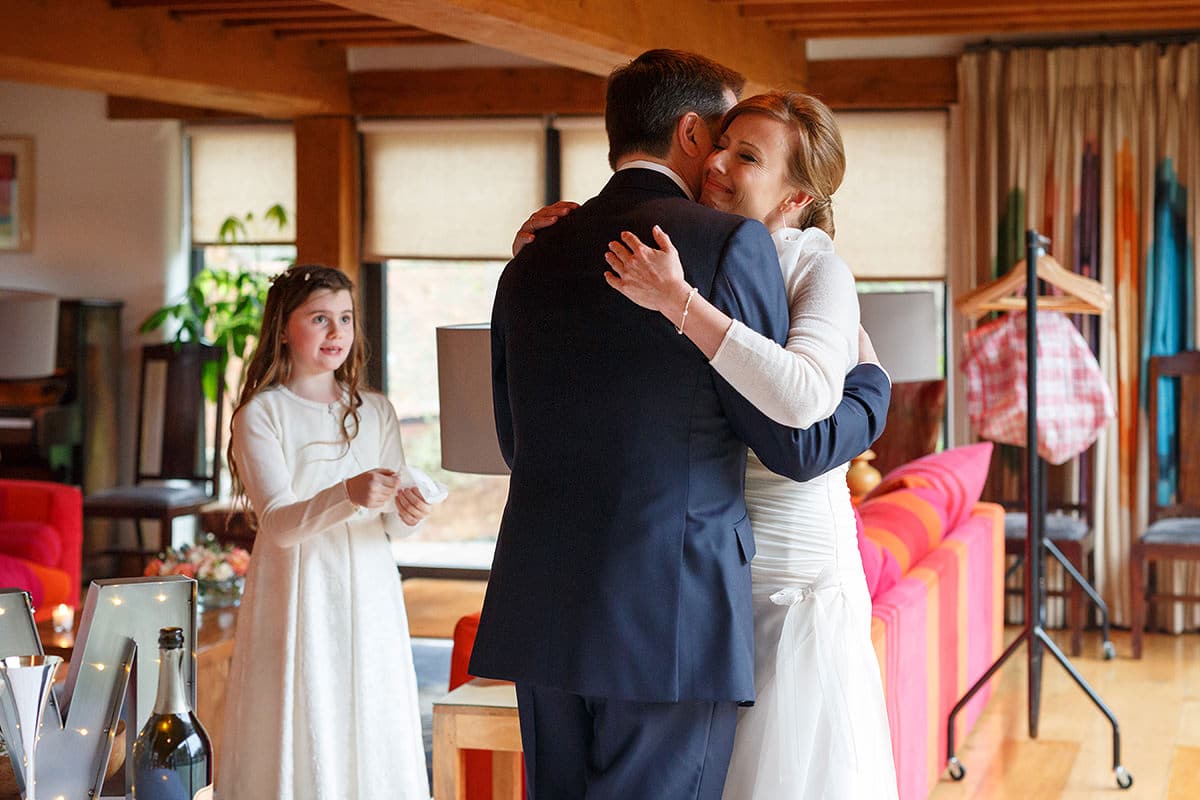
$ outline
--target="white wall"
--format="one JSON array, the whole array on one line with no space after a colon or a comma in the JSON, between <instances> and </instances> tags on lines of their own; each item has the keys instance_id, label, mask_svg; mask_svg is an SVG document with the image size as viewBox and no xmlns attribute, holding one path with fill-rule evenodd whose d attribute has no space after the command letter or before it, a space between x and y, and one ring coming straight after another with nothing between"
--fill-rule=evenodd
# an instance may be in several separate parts
<instances>
[{"instance_id":1,"label":"white wall","mask_svg":"<svg viewBox=\"0 0 1200 800\"><path fill-rule=\"evenodd\" d=\"M0 286L42 290L64 297L121 300L124 333L122 479L131 479L135 412L135 383L140 347L146 340L136 329L147 314L181 292L186 281L187 261L181 233L182 136L179 122L107 120L104 94L0 82L0 135L33 136L35 152L35 202L33 251L29 253L0 253Z\"/></svg>"}]
</instances>

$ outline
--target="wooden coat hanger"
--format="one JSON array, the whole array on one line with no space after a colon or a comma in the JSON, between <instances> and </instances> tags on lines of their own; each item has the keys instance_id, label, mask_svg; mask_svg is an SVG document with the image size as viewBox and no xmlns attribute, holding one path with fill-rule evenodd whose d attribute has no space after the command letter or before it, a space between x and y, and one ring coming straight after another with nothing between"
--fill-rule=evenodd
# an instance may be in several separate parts
<instances>
[{"instance_id":1,"label":"wooden coat hanger","mask_svg":"<svg viewBox=\"0 0 1200 800\"><path fill-rule=\"evenodd\" d=\"M1067 313L1101 314L1111 306L1112 294L1099 282L1066 269L1050 255L1042 254L1037 259L1037 277L1064 292L1060 295L1038 295L1038 310L1057 311ZM962 314L974 320L991 311L1004 311L1025 310L1027 306L1026 297L1014 293L1026 285L1026 262L1022 258L1008 273L961 296L955 302L955 308Z\"/></svg>"}]
</instances>

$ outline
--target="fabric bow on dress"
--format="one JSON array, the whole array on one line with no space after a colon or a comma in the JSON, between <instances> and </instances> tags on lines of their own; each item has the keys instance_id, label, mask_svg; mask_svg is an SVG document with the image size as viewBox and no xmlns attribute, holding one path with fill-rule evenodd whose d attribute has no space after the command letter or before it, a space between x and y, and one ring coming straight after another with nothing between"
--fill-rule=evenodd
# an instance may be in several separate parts
<instances>
[{"instance_id":1,"label":"fabric bow on dress","mask_svg":"<svg viewBox=\"0 0 1200 800\"><path fill-rule=\"evenodd\" d=\"M844 679L849 661L845 634L833 620L844 615L845 598L841 579L832 567L826 567L807 585L782 589L772 594L769 599L777 605L788 607L776 659L776 686L783 708L809 709L812 714L824 713L829 719L846 721L852 718ZM804 714L779 714L776 720L781 752L805 752L801 743L812 737L813 726ZM834 769L844 768L852 773L858 770L858 757L849 725L834 724L829 766ZM780 761L782 785L798 785L805 766L785 758ZM813 671L815 671L821 698L812 698Z\"/></svg>"}]
</instances>

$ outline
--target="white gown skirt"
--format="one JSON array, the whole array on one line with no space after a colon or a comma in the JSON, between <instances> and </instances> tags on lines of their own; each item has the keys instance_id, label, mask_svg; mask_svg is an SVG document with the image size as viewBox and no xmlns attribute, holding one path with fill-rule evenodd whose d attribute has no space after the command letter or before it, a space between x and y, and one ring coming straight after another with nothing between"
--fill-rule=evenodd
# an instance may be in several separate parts
<instances>
[{"instance_id":1,"label":"white gown skirt","mask_svg":"<svg viewBox=\"0 0 1200 800\"><path fill-rule=\"evenodd\" d=\"M803 485L772 475L751 455L747 476L746 498L756 539L757 554L752 564L754 600L757 702L741 711L724 793L725 800L888 800L897 796L893 755L877 659L870 640L871 606L856 540L856 529L843 466Z\"/></svg>"}]
</instances>

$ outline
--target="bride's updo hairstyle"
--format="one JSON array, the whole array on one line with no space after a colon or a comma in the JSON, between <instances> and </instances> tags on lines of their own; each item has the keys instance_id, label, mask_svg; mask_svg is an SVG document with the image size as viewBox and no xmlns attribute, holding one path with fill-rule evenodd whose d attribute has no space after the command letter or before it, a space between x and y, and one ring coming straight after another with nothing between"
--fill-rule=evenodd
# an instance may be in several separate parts
<instances>
[{"instance_id":1,"label":"bride's updo hairstyle","mask_svg":"<svg viewBox=\"0 0 1200 800\"><path fill-rule=\"evenodd\" d=\"M728 112L723 121L723 133L734 119L744 114L761 114L784 124L790 130L791 150L788 167L790 182L799 190L812 196L813 200L799 212L799 218L786 221L797 228L819 227L833 239L835 231L832 206L832 196L843 180L845 169L845 154L839 128L830 108L815 97L797 92L769 92L744 99Z\"/></svg>"}]
</instances>

